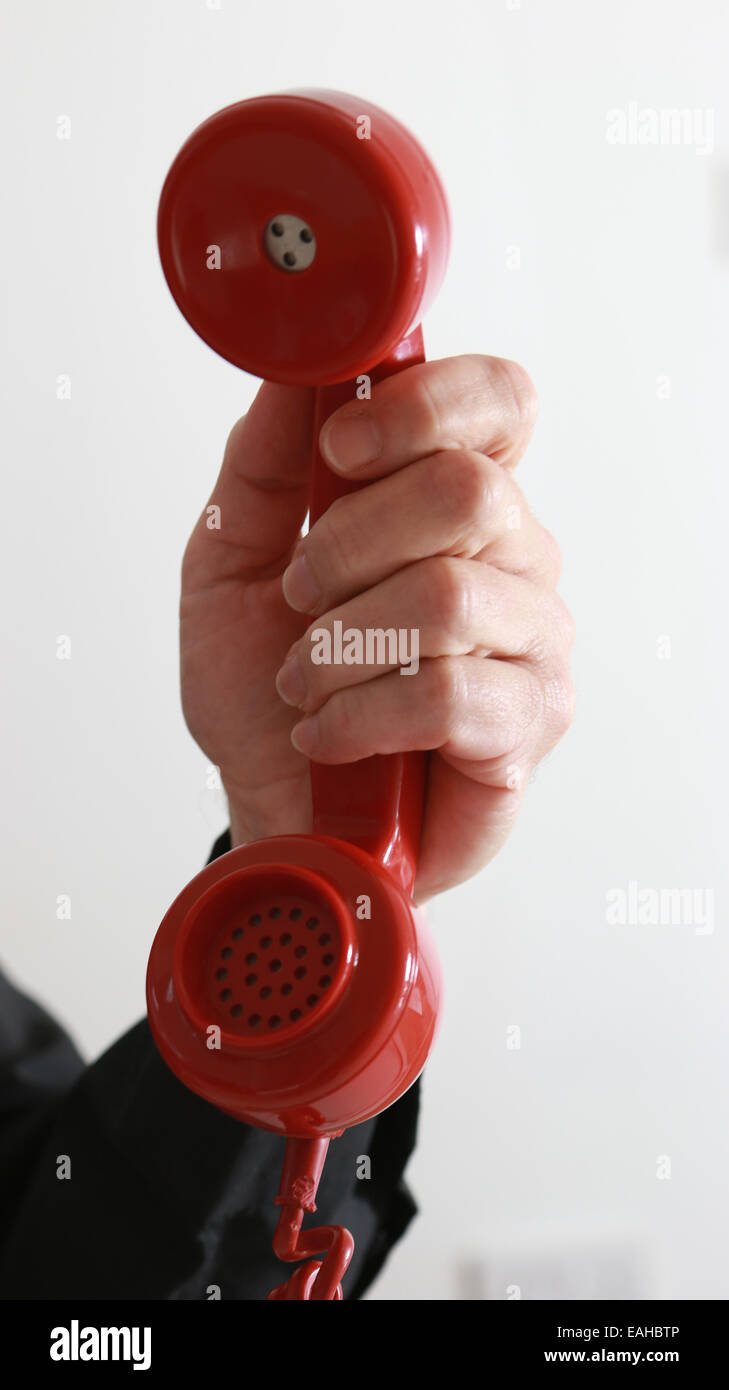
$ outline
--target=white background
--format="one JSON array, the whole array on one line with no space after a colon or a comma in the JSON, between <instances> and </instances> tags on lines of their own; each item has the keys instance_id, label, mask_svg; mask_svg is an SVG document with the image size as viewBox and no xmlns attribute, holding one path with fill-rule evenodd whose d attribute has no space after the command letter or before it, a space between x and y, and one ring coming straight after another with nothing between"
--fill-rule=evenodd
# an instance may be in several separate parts
<instances>
[{"instance_id":1,"label":"white background","mask_svg":"<svg viewBox=\"0 0 729 1390\"><path fill-rule=\"evenodd\" d=\"M9 302L3 421L4 880L1 952L10 977L57 1013L91 1060L143 1014L145 963L156 925L173 897L203 863L227 813L179 713L176 636L179 563L187 533L209 493L229 428L249 403L257 383L213 355L182 321L163 282L155 244L156 199L169 162L198 121L231 101L301 85L346 89L388 108L417 133L439 167L451 199L455 235L449 276L425 327L430 357L475 350L517 358L528 367L542 398L537 434L519 476L539 517L559 538L565 559L563 591L577 619L577 716L568 738L537 773L514 837L490 869L431 908L449 991L444 1027L425 1079L421 1143L408 1172L423 1212L374 1289L376 1299L434 1299L560 1295L729 1297L727 1200L726 635L726 420L729 302L729 137L726 108L729 19L719 0L544 0L365 4L175 0L29 0L6 8L2 93L4 274ZM714 933L699 934L691 923L609 926L605 895L633 880L643 887L714 891ZM714 112L714 148L705 153L705 125L692 145L609 144L608 113L629 104ZM71 895L72 920L56 919L57 894ZM71 400L56 399L58 375L71 375ZM71 117L71 140L56 139L58 116ZM58 636L71 637L71 660L57 660ZM507 1048L509 1026L521 1028L521 1049Z\"/></svg>"}]
</instances>

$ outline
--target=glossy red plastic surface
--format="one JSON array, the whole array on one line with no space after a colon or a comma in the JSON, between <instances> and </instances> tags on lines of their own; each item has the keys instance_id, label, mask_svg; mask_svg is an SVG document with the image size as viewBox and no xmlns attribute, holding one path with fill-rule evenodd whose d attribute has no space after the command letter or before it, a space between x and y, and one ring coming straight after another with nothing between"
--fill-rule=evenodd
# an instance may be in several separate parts
<instances>
[{"instance_id":1,"label":"glossy red plastic surface","mask_svg":"<svg viewBox=\"0 0 729 1390\"><path fill-rule=\"evenodd\" d=\"M344 381L381 363L421 319L436 293L445 272L450 236L448 209L438 176L418 142L400 123L371 102L339 92L303 90L256 98L229 106L200 124L183 146L166 177L159 206L158 235L162 263L171 292L190 325L219 354L245 370L268 380L306 385ZM306 273L288 275L270 261L263 246L263 231L273 216L289 211L310 225L317 242L317 255ZM369 138L358 138L367 128L361 118L369 121Z\"/></svg>"},{"instance_id":2,"label":"glossy red plastic surface","mask_svg":"<svg viewBox=\"0 0 729 1390\"><path fill-rule=\"evenodd\" d=\"M234 850L210 864L183 890L164 918L153 945L148 972L148 1013L155 1041L166 1062L185 1084L235 1117L282 1134L302 1137L333 1136L387 1107L411 1085L423 1067L436 1032L440 998L440 971L436 951L421 915L386 870L364 852L344 842L316 836L272 837ZM295 968L305 968L317 999L303 1017L291 1020L287 998L281 992ZM317 918L307 953L299 959L279 943L291 926L288 912L300 908L305 920ZM234 1015L233 1010L242 999L245 975L260 971L255 989L273 988L273 993L254 1007L261 1021L251 1030L248 1013ZM289 870L288 889L297 875L300 889L294 909L271 916L282 904L278 866ZM347 922L338 944L337 965L323 965L333 943L320 944L320 935L332 936L331 921ZM216 971L231 966L228 976L216 983L219 996L235 981L235 995L223 1002L210 985ZM251 926L249 919L260 915L261 883L268 880L272 889L263 921ZM318 980L330 974L332 993L317 991ZM282 968L271 975L269 964L280 959Z\"/></svg>"},{"instance_id":3,"label":"glossy red plastic surface","mask_svg":"<svg viewBox=\"0 0 729 1390\"><path fill-rule=\"evenodd\" d=\"M386 756L376 756L348 766L311 764L314 832L343 839L364 849L384 865L407 893L412 893L421 828L427 756L417 751ZM316 393L310 514L312 525L336 499L357 490L360 484L349 482L329 469L319 451L318 440L322 425L333 412L354 397L352 381L319 388ZM368 374L373 387L383 378L424 360L422 329L418 326L404 341L396 345L387 358Z\"/></svg>"},{"instance_id":4,"label":"glossy red plastic surface","mask_svg":"<svg viewBox=\"0 0 729 1390\"><path fill-rule=\"evenodd\" d=\"M325 1139L304 1141L294 1139L287 1142L279 1193L276 1202L282 1209L273 1244L276 1255L283 1261L293 1261L324 1252L324 1261L312 1261L299 1267L287 1282L274 1289L268 1296L268 1300L325 1301L341 1300L343 1296L340 1280L350 1261L354 1248L353 1238L345 1228L332 1225L301 1230L304 1214L316 1212L315 1197L329 1142Z\"/></svg>"},{"instance_id":5,"label":"glossy red plastic surface","mask_svg":"<svg viewBox=\"0 0 729 1390\"><path fill-rule=\"evenodd\" d=\"M438 956L412 896L427 768L423 753L366 759L349 767L312 765L313 834L274 837L236 849L206 867L176 898L158 930L148 963L147 998L151 1030L163 1058L183 1083L234 1117L287 1136L287 1156L278 1200L282 1210L274 1248L287 1261L322 1253L325 1259L302 1266L271 1298L337 1300L353 1247L350 1234L332 1226L301 1232L303 1213L312 1210L328 1140L389 1106L415 1081L427 1059L438 1026L441 986ZM329 470L318 450L319 429L335 408L354 399L362 373L375 382L424 358L420 322L446 271L450 232L446 200L433 166L411 134L388 114L361 99L335 92L305 90L238 103L214 115L193 133L172 165L161 195L158 226L161 259L170 289L190 325L219 354L258 377L317 388L312 462L311 521L352 487ZM282 214L302 220L314 233L317 251L307 268L290 274L267 253L263 232Z\"/></svg>"}]
</instances>

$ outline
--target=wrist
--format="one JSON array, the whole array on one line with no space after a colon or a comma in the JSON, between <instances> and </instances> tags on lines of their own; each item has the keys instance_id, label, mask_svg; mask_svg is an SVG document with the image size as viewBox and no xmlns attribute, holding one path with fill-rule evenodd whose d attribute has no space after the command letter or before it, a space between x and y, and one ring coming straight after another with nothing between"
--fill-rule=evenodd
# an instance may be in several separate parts
<instances>
[{"instance_id":1,"label":"wrist","mask_svg":"<svg viewBox=\"0 0 729 1390\"><path fill-rule=\"evenodd\" d=\"M290 786L282 792L270 789L263 795L235 795L226 785L226 795L228 800L231 847L233 848L276 835L307 833L311 832L311 817L310 796L306 797L301 805L299 798L293 798Z\"/></svg>"}]
</instances>

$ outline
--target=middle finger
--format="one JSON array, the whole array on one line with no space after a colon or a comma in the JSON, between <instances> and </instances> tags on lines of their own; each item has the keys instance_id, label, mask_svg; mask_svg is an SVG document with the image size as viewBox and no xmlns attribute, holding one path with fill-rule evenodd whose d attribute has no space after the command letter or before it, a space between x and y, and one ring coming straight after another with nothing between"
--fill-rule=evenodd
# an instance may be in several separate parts
<instances>
[{"instance_id":1,"label":"middle finger","mask_svg":"<svg viewBox=\"0 0 729 1390\"><path fill-rule=\"evenodd\" d=\"M513 569L535 579L551 579L555 548L546 530L534 519L513 476L490 457L474 451L444 451L422 459L403 470L335 501L301 541L283 579L283 592L289 606L300 612L320 613L387 578L403 567L432 555L482 556L490 561L489 546L500 569Z\"/></svg>"},{"instance_id":2,"label":"middle finger","mask_svg":"<svg viewBox=\"0 0 729 1390\"><path fill-rule=\"evenodd\" d=\"M550 652L568 644L570 631L563 602L555 592L522 578L470 560L439 556L420 561L316 620L291 649L275 681L278 692L286 702L306 711L316 710L336 690L368 681L396 668L415 675L420 658L473 654L525 660L543 668Z\"/></svg>"}]
</instances>

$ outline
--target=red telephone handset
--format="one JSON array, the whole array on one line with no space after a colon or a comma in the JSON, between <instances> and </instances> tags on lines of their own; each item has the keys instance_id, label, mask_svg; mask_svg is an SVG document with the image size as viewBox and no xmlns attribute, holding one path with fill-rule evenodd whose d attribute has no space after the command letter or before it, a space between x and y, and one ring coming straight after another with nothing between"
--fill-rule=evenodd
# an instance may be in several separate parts
<instances>
[{"instance_id":1,"label":"red telephone handset","mask_svg":"<svg viewBox=\"0 0 729 1390\"><path fill-rule=\"evenodd\" d=\"M233 1117L287 1137L274 1248L282 1261L308 1259L270 1299L341 1300L341 1279L354 1251L351 1234L339 1226L301 1230L304 1214L315 1210L314 1199L330 1139L388 1107L417 1079L432 1047L439 1019L441 988L438 955L412 898L423 805L426 754L408 753L369 758L348 766L312 765L313 833L272 837L235 849L207 866L176 898L156 934L147 969L147 1002L151 1031L162 1057L183 1083ZM420 321L443 279L449 247L449 215L441 184L427 156L409 132L379 107L339 92L304 90L237 103L209 118L187 140L168 173L159 203L158 234L162 264L172 295L192 327L218 353L248 372L272 381L316 387L310 521L353 487L328 469L318 450L319 429L333 411L354 397L363 374L374 382L424 358Z\"/></svg>"}]
</instances>

